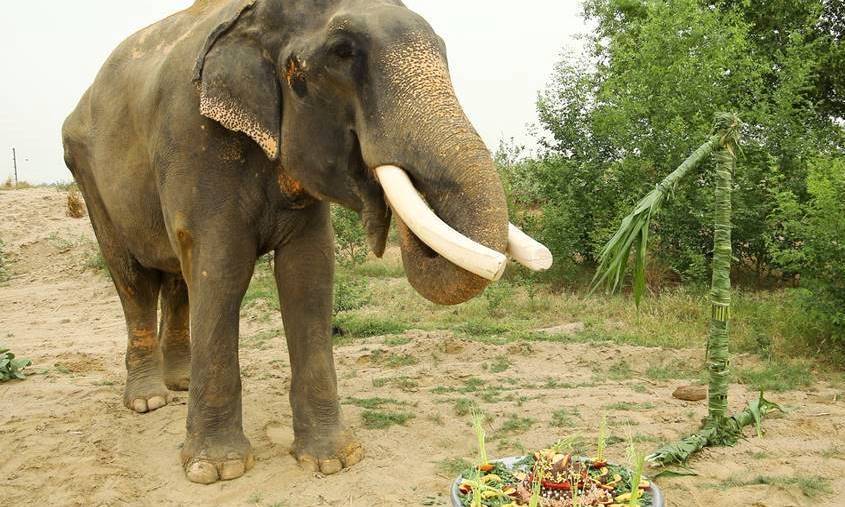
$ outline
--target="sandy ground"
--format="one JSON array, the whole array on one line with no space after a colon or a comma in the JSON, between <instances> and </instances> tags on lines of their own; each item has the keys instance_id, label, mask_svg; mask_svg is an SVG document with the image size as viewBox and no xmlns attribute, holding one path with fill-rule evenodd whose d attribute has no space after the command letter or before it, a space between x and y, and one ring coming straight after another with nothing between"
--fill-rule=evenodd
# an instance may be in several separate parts
<instances>
[{"instance_id":1,"label":"sandy ground","mask_svg":"<svg viewBox=\"0 0 845 507\"><path fill-rule=\"evenodd\" d=\"M678 351L584 344L542 344L499 346L461 341L447 333L408 332L409 343L392 346L379 337L336 348L341 397L387 397L409 405L395 407L417 414L407 425L381 430L363 429L360 407L345 405L346 420L366 446L366 460L336 476L322 477L301 470L287 451L291 442L291 413L287 397L290 375L280 319L243 315L241 352L245 431L256 451L256 467L241 479L208 486L193 485L184 478L178 460L186 413L186 393L175 394L176 402L150 414L137 415L121 404L125 331L120 305L108 278L84 266L95 250L89 221L65 217L65 193L50 188L0 193L0 230L12 279L0 288L0 341L34 362L28 380L0 385L0 450L0 497L8 505L368 505L446 505L450 479L439 464L449 458L472 458L475 451L467 416L455 415L454 399L474 395L442 391L465 386L470 374L502 389L482 407L493 416L488 431L493 456L513 455L520 444L528 448L545 446L570 431L593 435L606 406L619 399L648 405L639 410L608 411L613 434L634 433L649 450L656 440L672 440L693 430L706 412L705 403L674 400L670 394L680 381L652 382L635 373L625 380L609 380L601 373L618 357L635 358L655 354L667 361L700 361L701 351ZM791 411L765 421L766 436L741 442L736 448L706 450L691 464L700 476L659 480L672 506L797 506L845 504L845 407L836 388L819 383L808 390L776 394L771 397ZM819 475L829 478L833 493L810 500L792 480L777 485L723 486L727 478L750 479L758 475L789 478ZM525 432L502 435L501 427L509 414L529 415L537 422ZM374 351L413 355L419 363L391 368ZM551 427L551 412L562 408L578 409L568 429ZM498 374L480 369L480 363L506 355L514 365ZM740 385L730 392L735 410L755 395ZM624 457L625 442L610 446L611 458Z\"/></svg>"}]
</instances>

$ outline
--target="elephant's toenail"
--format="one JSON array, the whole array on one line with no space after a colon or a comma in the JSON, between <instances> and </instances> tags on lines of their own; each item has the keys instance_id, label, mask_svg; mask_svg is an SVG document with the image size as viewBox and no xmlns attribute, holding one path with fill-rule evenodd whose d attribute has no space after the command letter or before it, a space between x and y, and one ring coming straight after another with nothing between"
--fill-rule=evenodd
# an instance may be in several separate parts
<instances>
[{"instance_id":1,"label":"elephant's toenail","mask_svg":"<svg viewBox=\"0 0 845 507\"><path fill-rule=\"evenodd\" d=\"M196 483L205 484L211 484L217 481L219 477L217 467L208 462L200 461L193 461L188 464L186 468L186 474L189 480Z\"/></svg>"}]
</instances>

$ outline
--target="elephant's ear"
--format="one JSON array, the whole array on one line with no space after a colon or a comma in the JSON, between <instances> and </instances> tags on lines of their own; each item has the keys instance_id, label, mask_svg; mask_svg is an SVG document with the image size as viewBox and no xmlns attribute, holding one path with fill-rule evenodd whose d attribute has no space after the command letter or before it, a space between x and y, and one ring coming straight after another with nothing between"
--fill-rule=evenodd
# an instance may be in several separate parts
<instances>
[{"instance_id":1,"label":"elephant's ear","mask_svg":"<svg viewBox=\"0 0 845 507\"><path fill-rule=\"evenodd\" d=\"M239 7L237 11L213 30L200 53L194 71L193 78L200 88L200 111L202 115L216 121L230 130L244 133L257 143L272 161L279 157L281 122L281 95L274 64L254 39L250 37L248 27L242 26L250 23L249 19L255 1L251 0Z\"/></svg>"}]
</instances>

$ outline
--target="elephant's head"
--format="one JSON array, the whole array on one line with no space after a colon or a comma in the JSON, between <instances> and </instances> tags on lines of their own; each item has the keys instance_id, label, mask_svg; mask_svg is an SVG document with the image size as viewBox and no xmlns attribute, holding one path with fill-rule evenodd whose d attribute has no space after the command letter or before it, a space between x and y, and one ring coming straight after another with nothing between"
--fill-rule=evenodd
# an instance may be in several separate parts
<instances>
[{"instance_id":1,"label":"elephant's head","mask_svg":"<svg viewBox=\"0 0 845 507\"><path fill-rule=\"evenodd\" d=\"M194 77L201 85L201 113L251 137L279 167L285 188L300 188L312 196L337 203L360 212L372 250L379 256L384 252L391 214L373 170L387 164L401 167L436 214L461 235L502 254L508 246L508 219L505 194L489 152L460 107L451 83L444 44L424 19L403 6L398 0L347 0L327 1L253 0L226 8L224 19L202 50ZM408 280L425 298L440 304L457 304L480 293L490 281L453 264L424 244L410 228L397 218L403 260Z\"/></svg>"}]
</instances>

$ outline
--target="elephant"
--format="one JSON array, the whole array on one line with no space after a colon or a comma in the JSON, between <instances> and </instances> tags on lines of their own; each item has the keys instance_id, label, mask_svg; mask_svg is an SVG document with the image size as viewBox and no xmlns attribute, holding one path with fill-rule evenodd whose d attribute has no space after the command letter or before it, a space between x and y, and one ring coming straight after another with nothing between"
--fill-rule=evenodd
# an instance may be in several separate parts
<instances>
[{"instance_id":1,"label":"elephant","mask_svg":"<svg viewBox=\"0 0 845 507\"><path fill-rule=\"evenodd\" d=\"M188 480L204 484L240 477L254 465L251 445L243 431L238 347L240 307L259 257L271 251L291 369L290 399L294 437L291 452L303 467L331 475L362 460L364 449L342 422L331 335L334 247L329 205L341 205L359 213L373 254L382 256L393 214L374 168L399 166L432 211L459 235L500 255L508 249L509 226L505 193L490 153L458 103L451 81L444 42L424 19L397 0L197 0L193 5L132 35L115 49L62 127L64 159L84 197L94 231L123 308L127 330L125 407L142 414L167 405L170 390L189 391L185 440L179 456ZM407 280L426 299L445 306L462 303L480 294L491 281L463 268L426 245L404 221L395 216Z\"/></svg>"}]
</instances>

